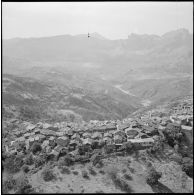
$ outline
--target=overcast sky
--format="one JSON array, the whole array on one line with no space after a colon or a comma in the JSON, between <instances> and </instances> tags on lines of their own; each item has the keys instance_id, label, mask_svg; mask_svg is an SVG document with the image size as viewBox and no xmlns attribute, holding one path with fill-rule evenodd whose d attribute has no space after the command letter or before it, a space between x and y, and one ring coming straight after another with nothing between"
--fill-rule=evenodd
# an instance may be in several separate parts
<instances>
[{"instance_id":1,"label":"overcast sky","mask_svg":"<svg viewBox=\"0 0 195 195\"><path fill-rule=\"evenodd\" d=\"M77 34L86 34L89 32L97 32L106 37L112 39L127 38L128 35L132 33L145 34L154 34L161 35L169 31L181 28L187 28L192 34L193 30L193 2L54 2L39 2L35 3L31 2L26 3L22 2L2 2L3 38L26 37L38 37L68 34L74 35Z\"/></svg>"}]
</instances>

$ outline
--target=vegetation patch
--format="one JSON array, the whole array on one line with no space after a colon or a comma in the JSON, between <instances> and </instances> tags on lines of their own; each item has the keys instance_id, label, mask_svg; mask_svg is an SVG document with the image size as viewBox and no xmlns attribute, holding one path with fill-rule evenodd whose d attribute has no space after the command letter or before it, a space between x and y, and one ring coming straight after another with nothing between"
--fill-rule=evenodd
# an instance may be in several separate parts
<instances>
[{"instance_id":1,"label":"vegetation patch","mask_svg":"<svg viewBox=\"0 0 195 195\"><path fill-rule=\"evenodd\" d=\"M108 172L109 177L110 177L113 182L113 183L115 186L117 188L125 192L130 193L134 191L132 189L127 182L120 177L119 176L117 173L117 170L112 169L112 170Z\"/></svg>"},{"instance_id":2,"label":"vegetation patch","mask_svg":"<svg viewBox=\"0 0 195 195\"><path fill-rule=\"evenodd\" d=\"M44 181L48 182L49 181L56 180L56 176L53 171L54 170L50 169L48 167L44 169L42 173L42 178L43 176Z\"/></svg>"},{"instance_id":3,"label":"vegetation patch","mask_svg":"<svg viewBox=\"0 0 195 195\"><path fill-rule=\"evenodd\" d=\"M40 152L42 151L42 148L40 144L36 142L32 144L34 145L31 146L31 150L33 154L37 154L35 153Z\"/></svg>"},{"instance_id":4,"label":"vegetation patch","mask_svg":"<svg viewBox=\"0 0 195 195\"><path fill-rule=\"evenodd\" d=\"M34 160L35 166L36 168L41 166L45 164L45 159L40 156L37 156Z\"/></svg>"},{"instance_id":5,"label":"vegetation patch","mask_svg":"<svg viewBox=\"0 0 195 195\"><path fill-rule=\"evenodd\" d=\"M24 163L23 158L24 157L20 156L15 157L14 155L10 157L5 159L5 161L4 166L6 170L10 173L15 173L19 171L20 171L20 170Z\"/></svg>"},{"instance_id":6,"label":"vegetation patch","mask_svg":"<svg viewBox=\"0 0 195 195\"><path fill-rule=\"evenodd\" d=\"M89 176L87 171L86 170L82 170L82 174L81 172L83 178L88 179L89 179Z\"/></svg>"},{"instance_id":7,"label":"vegetation patch","mask_svg":"<svg viewBox=\"0 0 195 195\"><path fill-rule=\"evenodd\" d=\"M99 170L99 173L104 175L105 173L105 171L103 170Z\"/></svg>"},{"instance_id":8,"label":"vegetation patch","mask_svg":"<svg viewBox=\"0 0 195 195\"><path fill-rule=\"evenodd\" d=\"M162 173L157 172L154 167L150 167L149 169L148 167L146 179L147 184L151 185L156 184L157 184L159 179L161 178L162 174Z\"/></svg>"},{"instance_id":9,"label":"vegetation patch","mask_svg":"<svg viewBox=\"0 0 195 195\"><path fill-rule=\"evenodd\" d=\"M73 171L72 172L74 175L78 175L79 174L78 171Z\"/></svg>"},{"instance_id":10,"label":"vegetation patch","mask_svg":"<svg viewBox=\"0 0 195 195\"><path fill-rule=\"evenodd\" d=\"M22 168L22 169L24 173L28 173L29 171L30 170L28 165L24 165Z\"/></svg>"},{"instance_id":11,"label":"vegetation patch","mask_svg":"<svg viewBox=\"0 0 195 195\"><path fill-rule=\"evenodd\" d=\"M6 194L15 187L16 183L16 180L12 178L14 177L12 176L10 176L7 178L8 179L3 182L3 187L2 185L3 189L3 194Z\"/></svg>"},{"instance_id":12,"label":"vegetation patch","mask_svg":"<svg viewBox=\"0 0 195 195\"><path fill-rule=\"evenodd\" d=\"M126 180L132 180L132 176L126 173L123 175Z\"/></svg>"},{"instance_id":13,"label":"vegetation patch","mask_svg":"<svg viewBox=\"0 0 195 195\"><path fill-rule=\"evenodd\" d=\"M62 167L60 172L63 174L70 174L71 172L68 167Z\"/></svg>"},{"instance_id":14,"label":"vegetation patch","mask_svg":"<svg viewBox=\"0 0 195 195\"><path fill-rule=\"evenodd\" d=\"M30 154L25 158L24 163L27 165L32 165L34 162L33 156L34 155Z\"/></svg>"},{"instance_id":15,"label":"vegetation patch","mask_svg":"<svg viewBox=\"0 0 195 195\"><path fill-rule=\"evenodd\" d=\"M74 164L74 162L72 158L68 155L66 156L61 158L58 164L60 165L58 166L70 166Z\"/></svg>"},{"instance_id":16,"label":"vegetation patch","mask_svg":"<svg viewBox=\"0 0 195 195\"><path fill-rule=\"evenodd\" d=\"M90 174L94 176L97 175L96 171L92 168L94 167L89 166L88 169Z\"/></svg>"},{"instance_id":17,"label":"vegetation patch","mask_svg":"<svg viewBox=\"0 0 195 195\"><path fill-rule=\"evenodd\" d=\"M26 194L35 193L35 191L32 187L32 185L30 185L28 179L25 177L21 177L17 180L16 193L17 194Z\"/></svg>"}]
</instances>

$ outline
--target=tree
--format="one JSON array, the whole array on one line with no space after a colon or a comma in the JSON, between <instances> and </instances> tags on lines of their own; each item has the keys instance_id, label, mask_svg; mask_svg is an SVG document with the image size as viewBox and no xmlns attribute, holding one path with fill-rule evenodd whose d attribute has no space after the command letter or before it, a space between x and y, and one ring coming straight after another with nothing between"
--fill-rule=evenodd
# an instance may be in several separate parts
<instances>
[{"instance_id":1,"label":"tree","mask_svg":"<svg viewBox=\"0 0 195 195\"><path fill-rule=\"evenodd\" d=\"M149 167L147 171L146 182L150 185L157 184L159 179L161 178L162 174L162 173L156 171L154 167L150 166L152 167Z\"/></svg>"},{"instance_id":2,"label":"tree","mask_svg":"<svg viewBox=\"0 0 195 195\"><path fill-rule=\"evenodd\" d=\"M99 147L99 142L98 141L94 141L94 143L93 141L91 147L94 151L94 149L98 149Z\"/></svg>"},{"instance_id":3,"label":"tree","mask_svg":"<svg viewBox=\"0 0 195 195\"><path fill-rule=\"evenodd\" d=\"M193 178L194 168L193 163L193 159L186 157L184 159L183 157L182 164L182 170L189 176Z\"/></svg>"},{"instance_id":4,"label":"tree","mask_svg":"<svg viewBox=\"0 0 195 195\"><path fill-rule=\"evenodd\" d=\"M42 149L41 145L39 143L35 142L35 144L34 142L31 148L32 153L35 154L39 151L43 150Z\"/></svg>"}]
</instances>

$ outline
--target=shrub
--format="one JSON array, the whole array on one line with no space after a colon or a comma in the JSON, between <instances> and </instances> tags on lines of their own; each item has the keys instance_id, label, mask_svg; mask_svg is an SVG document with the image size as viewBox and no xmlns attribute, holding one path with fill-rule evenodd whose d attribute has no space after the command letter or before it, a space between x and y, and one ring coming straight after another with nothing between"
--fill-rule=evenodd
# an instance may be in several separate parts
<instances>
[{"instance_id":1,"label":"shrub","mask_svg":"<svg viewBox=\"0 0 195 195\"><path fill-rule=\"evenodd\" d=\"M104 151L107 155L108 154L115 152L115 145L105 145L104 147Z\"/></svg>"},{"instance_id":2,"label":"shrub","mask_svg":"<svg viewBox=\"0 0 195 195\"><path fill-rule=\"evenodd\" d=\"M62 167L61 169L61 173L64 174L70 174L72 172L66 167Z\"/></svg>"},{"instance_id":3,"label":"shrub","mask_svg":"<svg viewBox=\"0 0 195 195\"><path fill-rule=\"evenodd\" d=\"M25 173L29 172L29 166L25 165L22 167L23 172Z\"/></svg>"},{"instance_id":4,"label":"shrub","mask_svg":"<svg viewBox=\"0 0 195 195\"><path fill-rule=\"evenodd\" d=\"M42 148L40 144L36 142L32 144L34 145L31 146L31 150L33 154L36 154L37 152L42 150Z\"/></svg>"},{"instance_id":5,"label":"shrub","mask_svg":"<svg viewBox=\"0 0 195 195\"><path fill-rule=\"evenodd\" d=\"M3 189L3 193L7 194L9 190L11 190L15 187L16 183L16 181L17 180L13 179L13 176L9 176L6 181L3 182L3 187L2 185Z\"/></svg>"},{"instance_id":6,"label":"shrub","mask_svg":"<svg viewBox=\"0 0 195 195\"><path fill-rule=\"evenodd\" d=\"M15 173L19 171L20 171L20 170L24 163L23 161L23 157L22 156L18 156L16 157L12 155L13 156L11 156L5 160L4 166L6 170L10 173Z\"/></svg>"},{"instance_id":7,"label":"shrub","mask_svg":"<svg viewBox=\"0 0 195 195\"><path fill-rule=\"evenodd\" d=\"M26 150L26 144L23 142L22 142L18 144L17 151L21 151L25 152Z\"/></svg>"},{"instance_id":8,"label":"shrub","mask_svg":"<svg viewBox=\"0 0 195 195\"><path fill-rule=\"evenodd\" d=\"M103 193L105 192L101 190L97 190L97 191L94 192L96 193Z\"/></svg>"},{"instance_id":9,"label":"shrub","mask_svg":"<svg viewBox=\"0 0 195 195\"><path fill-rule=\"evenodd\" d=\"M191 159L187 157L185 157L182 162L182 169L189 177L193 178L194 168L193 163L193 159Z\"/></svg>"},{"instance_id":10,"label":"shrub","mask_svg":"<svg viewBox=\"0 0 195 195\"><path fill-rule=\"evenodd\" d=\"M150 185L158 183L158 181L161 177L162 175L162 173L157 172L152 166L150 169L149 167L147 171L146 182Z\"/></svg>"},{"instance_id":11,"label":"shrub","mask_svg":"<svg viewBox=\"0 0 195 195\"><path fill-rule=\"evenodd\" d=\"M125 142L125 144L124 142L121 148L121 150L125 150L129 155L131 153L133 149L133 145L129 142Z\"/></svg>"},{"instance_id":12,"label":"shrub","mask_svg":"<svg viewBox=\"0 0 195 195\"><path fill-rule=\"evenodd\" d=\"M100 161L96 164L96 168L102 168L104 165L102 160L98 160Z\"/></svg>"},{"instance_id":13,"label":"shrub","mask_svg":"<svg viewBox=\"0 0 195 195\"><path fill-rule=\"evenodd\" d=\"M94 141L94 143L93 141L91 147L94 151L94 149L98 149L99 147L99 142L98 141Z\"/></svg>"},{"instance_id":14,"label":"shrub","mask_svg":"<svg viewBox=\"0 0 195 195\"><path fill-rule=\"evenodd\" d=\"M56 175L54 173L52 169L49 169L48 167L44 169L42 173L42 178L43 176L44 181L49 182L47 181L55 180L56 179Z\"/></svg>"},{"instance_id":15,"label":"shrub","mask_svg":"<svg viewBox=\"0 0 195 195\"><path fill-rule=\"evenodd\" d=\"M72 158L68 155L64 156L66 157L61 158L59 162L59 166L69 166L74 164L74 162Z\"/></svg>"},{"instance_id":16,"label":"shrub","mask_svg":"<svg viewBox=\"0 0 195 195\"><path fill-rule=\"evenodd\" d=\"M100 142L99 140L98 146L99 148L103 148L105 146L105 142L101 140Z\"/></svg>"},{"instance_id":17,"label":"shrub","mask_svg":"<svg viewBox=\"0 0 195 195\"><path fill-rule=\"evenodd\" d=\"M29 154L24 161L25 164L28 165L32 165L34 162L33 155L31 154Z\"/></svg>"},{"instance_id":18,"label":"shrub","mask_svg":"<svg viewBox=\"0 0 195 195\"><path fill-rule=\"evenodd\" d=\"M29 183L28 179L25 177L21 177L23 178L18 179L16 191L16 194L27 194L34 193L34 189L32 187Z\"/></svg>"},{"instance_id":19,"label":"shrub","mask_svg":"<svg viewBox=\"0 0 195 195\"><path fill-rule=\"evenodd\" d=\"M98 174L96 172L90 165L88 168L90 174L94 176Z\"/></svg>"},{"instance_id":20,"label":"shrub","mask_svg":"<svg viewBox=\"0 0 195 195\"><path fill-rule=\"evenodd\" d=\"M128 183L118 176L117 171L116 169L112 168L108 173L108 174L113 182L115 186L115 187L125 192L126 192L130 193L133 192L131 188L128 184Z\"/></svg>"},{"instance_id":21,"label":"shrub","mask_svg":"<svg viewBox=\"0 0 195 195\"><path fill-rule=\"evenodd\" d=\"M131 173L135 173L135 171L132 167L128 167Z\"/></svg>"},{"instance_id":22,"label":"shrub","mask_svg":"<svg viewBox=\"0 0 195 195\"><path fill-rule=\"evenodd\" d=\"M36 168L41 166L45 164L45 159L41 158L43 157L37 156L34 161L35 165Z\"/></svg>"},{"instance_id":23,"label":"shrub","mask_svg":"<svg viewBox=\"0 0 195 195\"><path fill-rule=\"evenodd\" d=\"M86 179L90 179L89 178L88 174L86 170L82 170L82 177Z\"/></svg>"},{"instance_id":24,"label":"shrub","mask_svg":"<svg viewBox=\"0 0 195 195\"><path fill-rule=\"evenodd\" d=\"M98 162L99 164L99 162L101 158L99 154L95 154L90 158L92 159L90 159L93 164L94 167Z\"/></svg>"},{"instance_id":25,"label":"shrub","mask_svg":"<svg viewBox=\"0 0 195 195\"><path fill-rule=\"evenodd\" d=\"M128 180L132 180L132 178L129 174L125 173L124 176L124 178Z\"/></svg>"},{"instance_id":26,"label":"shrub","mask_svg":"<svg viewBox=\"0 0 195 195\"><path fill-rule=\"evenodd\" d=\"M128 170L124 169L123 168L122 173L126 173L127 171Z\"/></svg>"},{"instance_id":27,"label":"shrub","mask_svg":"<svg viewBox=\"0 0 195 195\"><path fill-rule=\"evenodd\" d=\"M74 175L78 175L79 174L78 171L73 171L72 172Z\"/></svg>"},{"instance_id":28,"label":"shrub","mask_svg":"<svg viewBox=\"0 0 195 195\"><path fill-rule=\"evenodd\" d=\"M104 170L100 170L99 173L104 174L105 174Z\"/></svg>"}]
</instances>

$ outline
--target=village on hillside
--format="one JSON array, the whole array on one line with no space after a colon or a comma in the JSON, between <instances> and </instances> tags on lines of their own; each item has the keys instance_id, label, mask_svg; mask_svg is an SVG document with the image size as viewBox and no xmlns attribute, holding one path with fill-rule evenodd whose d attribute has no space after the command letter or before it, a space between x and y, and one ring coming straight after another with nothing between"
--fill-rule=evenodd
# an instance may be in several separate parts
<instances>
[{"instance_id":1,"label":"village on hillside","mask_svg":"<svg viewBox=\"0 0 195 195\"><path fill-rule=\"evenodd\" d=\"M164 107L161 106L143 113L137 115L131 118L127 118L122 121L117 120L103 121L92 120L89 122L76 123L70 122L64 122L51 124L40 122L35 124L28 122L15 119L3 120L3 159L5 162L2 166L6 167L6 160L21 156L31 158L25 161L39 158L35 162L34 168L30 171L35 174L47 162L55 162L63 158L69 159L68 163L86 163L91 161L94 165L98 164L102 159L107 158L113 154L116 156L127 156L137 151L146 151L152 153L156 151L163 150L167 144L173 147L177 152L182 139L190 147L193 143L193 104L192 99L178 101L176 104L167 105ZM20 163L24 164L25 160Z\"/></svg>"},{"instance_id":2,"label":"village on hillside","mask_svg":"<svg viewBox=\"0 0 195 195\"><path fill-rule=\"evenodd\" d=\"M176 129L187 137L192 144L193 140L193 108L192 101L184 101L171 109L168 113L163 113L162 109L158 109L150 111L137 118L128 118L121 121L101 121L91 120L89 123L85 122L81 124L64 122L54 124L40 123L34 124L27 122L20 123L20 121L16 119L12 119L3 123L5 130L7 125L11 124L16 128L10 132L3 132L3 135L10 134L3 139L3 147L6 153L10 153L11 154L20 152L20 146L23 142L26 150L29 150L32 145L36 142L40 143L42 147L48 154L52 154L57 157L63 149L69 152L74 151L75 156L77 153L78 147L84 145L91 146L95 141L98 144L114 145L119 148L123 143L128 142L132 143L136 148L141 149L145 147L150 147L160 138L164 138L163 132L166 128Z\"/></svg>"}]
</instances>

